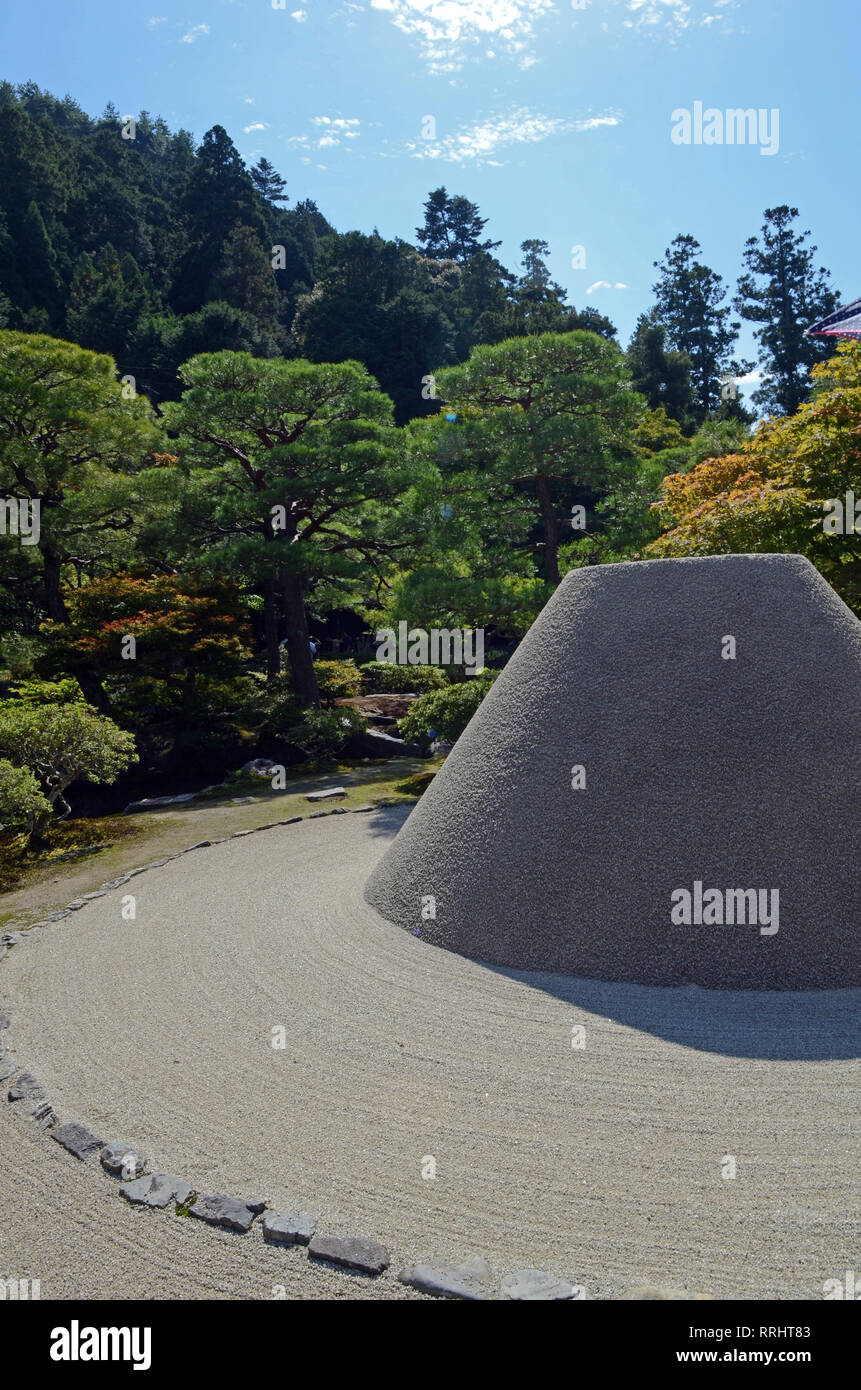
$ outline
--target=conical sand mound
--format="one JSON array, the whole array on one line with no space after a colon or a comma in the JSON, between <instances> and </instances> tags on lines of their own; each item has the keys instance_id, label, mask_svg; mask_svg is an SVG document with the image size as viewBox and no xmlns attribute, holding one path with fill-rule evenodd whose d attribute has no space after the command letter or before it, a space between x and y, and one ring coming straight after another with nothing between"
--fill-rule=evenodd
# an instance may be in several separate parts
<instances>
[{"instance_id":1,"label":"conical sand mound","mask_svg":"<svg viewBox=\"0 0 861 1390\"><path fill-rule=\"evenodd\" d=\"M544 610L367 884L366 897L385 917L434 944L495 965L660 985L693 983L712 988L805 989L861 985L861 835L861 625L809 563L799 556L767 555L698 558L596 567L570 573Z\"/></svg>"}]
</instances>

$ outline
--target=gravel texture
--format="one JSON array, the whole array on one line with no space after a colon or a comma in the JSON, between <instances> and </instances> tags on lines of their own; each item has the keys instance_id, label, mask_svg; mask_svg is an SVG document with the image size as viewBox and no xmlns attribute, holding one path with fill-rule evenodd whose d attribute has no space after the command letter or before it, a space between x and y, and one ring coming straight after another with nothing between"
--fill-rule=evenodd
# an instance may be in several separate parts
<instances>
[{"instance_id":1,"label":"gravel texture","mask_svg":"<svg viewBox=\"0 0 861 1390\"><path fill-rule=\"evenodd\" d=\"M307 1247L267 1244L261 1217L244 1236L164 1211L127 1202L95 1157L81 1164L22 1112L29 1102L0 1103L0 1265L17 1277L40 1277L45 1298L247 1298L380 1298L423 1297L396 1277L403 1268L487 1260L489 1297L516 1270L543 1270L605 1299L645 1284L724 1296L822 1297L822 1282L857 1267L858 991L744 994L599 983L490 969L426 943L383 920L362 901L361 885L405 819L403 808L304 822L216 845L134 878L138 917L126 924L119 913L125 885L58 922L30 933L0 967L0 1007L12 1016L8 1038L61 1117L108 1137L125 1136L158 1174L181 1175L188 1191L264 1199L273 1212L312 1212L324 1236L367 1235L390 1251L392 1267L373 1279L307 1258ZM736 1156L737 1179L723 1178L725 1155ZM585 1028L585 1047L572 1048L572 1027ZM437 1176L423 1178L432 1155Z\"/></svg>"},{"instance_id":2,"label":"gravel texture","mask_svg":"<svg viewBox=\"0 0 861 1390\"><path fill-rule=\"evenodd\" d=\"M861 808L861 625L805 558L785 555L749 555L629 563L576 570L566 577L499 678L367 886L367 898L384 916L428 942L495 965L565 972L594 979L729 989L797 990L861 985L861 876L857 865ZM672 924L672 893L713 888L779 890L779 930L763 936L758 925ZM574 766L585 768L586 789L572 789ZM722 659L724 637L735 637L736 659Z\"/></svg>"}]
</instances>

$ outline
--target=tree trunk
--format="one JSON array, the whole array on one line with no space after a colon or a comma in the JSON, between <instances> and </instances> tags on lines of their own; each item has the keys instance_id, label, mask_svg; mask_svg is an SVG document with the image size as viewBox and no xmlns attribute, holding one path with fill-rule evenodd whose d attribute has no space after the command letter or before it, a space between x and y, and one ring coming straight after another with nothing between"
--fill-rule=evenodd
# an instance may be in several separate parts
<instances>
[{"instance_id":1,"label":"tree trunk","mask_svg":"<svg viewBox=\"0 0 861 1390\"><path fill-rule=\"evenodd\" d=\"M301 575L285 570L282 581L282 598L286 627L287 648L292 673L294 690L299 704L320 707L320 696L312 659L306 609L302 589Z\"/></svg>"},{"instance_id":2,"label":"tree trunk","mask_svg":"<svg viewBox=\"0 0 861 1390\"><path fill-rule=\"evenodd\" d=\"M100 715L111 716L112 708L106 696L101 683L96 675L91 671L78 670L75 675L87 703L95 708Z\"/></svg>"},{"instance_id":3,"label":"tree trunk","mask_svg":"<svg viewBox=\"0 0 861 1390\"><path fill-rule=\"evenodd\" d=\"M42 558L45 608L51 620L62 623L68 623L69 617L62 593L62 561L55 548L48 543L40 547ZM92 671L83 670L75 673L77 679L87 703L95 708L101 715L110 715L111 707L99 679Z\"/></svg>"},{"instance_id":4,"label":"tree trunk","mask_svg":"<svg viewBox=\"0 0 861 1390\"><path fill-rule=\"evenodd\" d=\"M536 480L537 494L540 512L544 528L544 579L555 586L559 584L561 579L558 562L558 550L560 534L560 524L553 508L548 476L539 474Z\"/></svg>"},{"instance_id":5,"label":"tree trunk","mask_svg":"<svg viewBox=\"0 0 861 1390\"><path fill-rule=\"evenodd\" d=\"M52 545L46 544L40 547L43 564L43 577L45 597L45 608L51 620L64 623L68 622L68 613L62 596L61 583L62 561Z\"/></svg>"},{"instance_id":6,"label":"tree trunk","mask_svg":"<svg viewBox=\"0 0 861 1390\"><path fill-rule=\"evenodd\" d=\"M267 680L271 683L280 673L280 654L278 634L278 620L275 596L275 585L273 580L267 579L264 583L264 625L267 659Z\"/></svg>"}]
</instances>

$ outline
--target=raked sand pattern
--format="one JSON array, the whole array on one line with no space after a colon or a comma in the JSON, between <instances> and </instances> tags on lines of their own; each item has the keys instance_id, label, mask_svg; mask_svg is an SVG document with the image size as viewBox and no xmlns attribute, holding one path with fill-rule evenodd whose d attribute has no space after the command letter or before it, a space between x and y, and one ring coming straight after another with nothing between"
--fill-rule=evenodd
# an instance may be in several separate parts
<instances>
[{"instance_id":1,"label":"raked sand pattern","mask_svg":"<svg viewBox=\"0 0 861 1390\"><path fill-rule=\"evenodd\" d=\"M160 1171L185 1176L197 1192L222 1192L316 1214L320 1233L373 1236L391 1251L392 1268L375 1280L344 1274L263 1242L258 1223L244 1236L168 1213L129 1208L95 1157L82 1164L5 1102L0 1107L0 1261L4 1272L41 1279L42 1297L269 1298L282 1286L288 1297L416 1297L395 1276L405 1263L484 1258L490 1267L490 1292L518 1267L540 1268L585 1286L589 1298L616 1297L647 1282L724 1297L822 1297L822 1284L858 1263L858 992L742 993L605 984L495 970L441 949L387 922L363 901L362 884L404 819L402 809L285 825L203 849L141 875L65 919L31 932L0 965L0 1008L10 1013L9 1048L39 1080L62 1122L80 1121L105 1139L128 1139ZM136 921L122 921L121 899L136 895ZM286 1049L272 1048L273 1028L286 1028ZM721 1176L727 1155L736 1158L737 1177ZM585 1027L585 1047L571 1047L576 1025ZM435 1160L436 1178L421 1176L426 1157Z\"/></svg>"}]
</instances>

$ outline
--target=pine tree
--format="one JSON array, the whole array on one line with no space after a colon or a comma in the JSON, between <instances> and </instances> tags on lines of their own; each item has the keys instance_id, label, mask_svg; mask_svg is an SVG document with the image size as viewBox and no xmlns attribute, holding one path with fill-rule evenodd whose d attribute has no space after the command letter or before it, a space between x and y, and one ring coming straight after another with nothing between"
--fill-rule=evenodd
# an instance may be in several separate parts
<instances>
[{"instance_id":1,"label":"pine tree","mask_svg":"<svg viewBox=\"0 0 861 1390\"><path fill-rule=\"evenodd\" d=\"M426 257L433 259L451 259L465 264L477 251L492 251L502 243L479 239L488 219L482 218L477 205L460 195L449 197L444 186L431 192L424 205L425 215L424 227L416 229L417 239Z\"/></svg>"},{"instance_id":2,"label":"pine tree","mask_svg":"<svg viewBox=\"0 0 861 1390\"><path fill-rule=\"evenodd\" d=\"M266 233L254 184L238 152L223 127L217 125L205 134L191 170L181 208L187 223L187 250L179 268L173 297L175 309L190 311L201 307L212 279L218 268L226 241L238 222L253 229L262 237Z\"/></svg>"},{"instance_id":3,"label":"pine tree","mask_svg":"<svg viewBox=\"0 0 861 1390\"><path fill-rule=\"evenodd\" d=\"M723 279L699 260L700 244L690 235L678 235L667 250L663 263L654 262L661 275L652 289L657 298L656 316L666 329L666 340L670 347L689 356L698 422L720 407L723 380L728 374L741 375L748 365L736 363L730 359L740 325L730 321L730 307L723 304L726 294Z\"/></svg>"},{"instance_id":4,"label":"pine tree","mask_svg":"<svg viewBox=\"0 0 861 1390\"><path fill-rule=\"evenodd\" d=\"M256 165L250 170L250 176L257 191L266 201L273 204L280 202L290 201L285 191L287 183L277 172L272 164L265 157L261 157Z\"/></svg>"},{"instance_id":5,"label":"pine tree","mask_svg":"<svg viewBox=\"0 0 861 1390\"><path fill-rule=\"evenodd\" d=\"M692 429L694 424L695 403L691 382L691 361L687 353L665 348L666 328L648 315L644 314L639 317L626 355L634 389L645 397L652 410L664 407L668 415L686 429Z\"/></svg>"},{"instance_id":6,"label":"pine tree","mask_svg":"<svg viewBox=\"0 0 861 1390\"><path fill-rule=\"evenodd\" d=\"M594 307L588 305L582 310L571 309L568 325L568 331L576 330L593 332L611 341L617 340L617 329L611 320Z\"/></svg>"},{"instance_id":7,"label":"pine tree","mask_svg":"<svg viewBox=\"0 0 861 1390\"><path fill-rule=\"evenodd\" d=\"M58 321L62 306L63 288L58 269L56 253L50 239L40 208L35 201L30 201L25 215L17 255L17 267L23 286L27 307L45 311L52 325Z\"/></svg>"},{"instance_id":8,"label":"pine tree","mask_svg":"<svg viewBox=\"0 0 861 1390\"><path fill-rule=\"evenodd\" d=\"M25 291L18 272L16 247L13 239L9 232L6 217L1 207L0 210L0 292L5 293L15 306L24 307Z\"/></svg>"},{"instance_id":9,"label":"pine tree","mask_svg":"<svg viewBox=\"0 0 861 1390\"><path fill-rule=\"evenodd\" d=\"M523 273L517 281L513 294L513 312L510 330L513 334L567 331L572 310L565 302L567 295L563 287L551 280L549 269L544 258L549 254L549 243L538 239L530 239L521 243Z\"/></svg>"},{"instance_id":10,"label":"pine tree","mask_svg":"<svg viewBox=\"0 0 861 1390\"><path fill-rule=\"evenodd\" d=\"M72 341L92 350L111 353L121 368L127 364L130 343L142 317L154 307L155 296L132 256L127 254L121 258L110 242L100 250L95 260L85 253L79 259L73 276L66 313L66 331Z\"/></svg>"},{"instance_id":11,"label":"pine tree","mask_svg":"<svg viewBox=\"0 0 861 1390\"><path fill-rule=\"evenodd\" d=\"M814 269L814 255L818 247L805 245L811 232L796 233L792 225L799 211L784 205L766 210L759 240L752 237L745 242L744 261L748 272L740 277L734 306L743 319L760 326L753 332L759 346L758 360L763 370L763 383L751 399L773 413L793 414L810 395L810 370L834 351L830 340L804 337L805 329L837 308L838 297L828 285L829 273L825 268Z\"/></svg>"},{"instance_id":12,"label":"pine tree","mask_svg":"<svg viewBox=\"0 0 861 1390\"><path fill-rule=\"evenodd\" d=\"M262 323L274 326L279 308L279 295L274 271L256 233L252 228L238 223L232 230L225 243L220 264L211 284L208 295L208 300L222 300L234 307L252 313Z\"/></svg>"}]
</instances>

